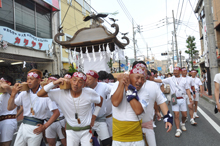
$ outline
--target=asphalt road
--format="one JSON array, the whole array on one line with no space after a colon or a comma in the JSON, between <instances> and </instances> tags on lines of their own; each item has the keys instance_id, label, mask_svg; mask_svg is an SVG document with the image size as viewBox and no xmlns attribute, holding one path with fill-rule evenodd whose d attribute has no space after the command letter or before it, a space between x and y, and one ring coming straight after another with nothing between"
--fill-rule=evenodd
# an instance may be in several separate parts
<instances>
[{"instance_id":1,"label":"asphalt road","mask_svg":"<svg viewBox=\"0 0 220 146\"><path fill-rule=\"evenodd\" d=\"M214 105L202 98L200 98L199 105L200 110L197 112L200 118L196 118L197 126L192 126L189 121L189 119L186 123L186 127L187 131L182 133L182 135L178 138L175 137L175 136L176 129L175 124L172 129L168 134L166 131L163 121L158 122L157 120L156 123L157 128L154 128L155 134L156 136L157 146L220 146L220 113L216 114L214 114ZM169 106L169 110L171 111L171 106ZM215 128L213 126L214 124ZM189 118L189 113L188 116Z\"/></svg>"}]
</instances>

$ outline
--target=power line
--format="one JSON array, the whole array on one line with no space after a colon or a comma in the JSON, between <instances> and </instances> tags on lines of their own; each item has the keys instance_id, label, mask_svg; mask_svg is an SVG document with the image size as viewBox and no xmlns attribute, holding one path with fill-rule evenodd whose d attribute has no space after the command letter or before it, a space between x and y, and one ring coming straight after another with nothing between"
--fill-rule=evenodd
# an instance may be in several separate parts
<instances>
[{"instance_id":1,"label":"power line","mask_svg":"<svg viewBox=\"0 0 220 146\"><path fill-rule=\"evenodd\" d=\"M186 3L185 10L183 14L182 22L183 24L184 20L183 22L184 18L187 6L189 6L187 4L188 0ZM180 28L178 31L178 35L179 34L181 30L182 25L181 23Z\"/></svg>"},{"instance_id":2,"label":"power line","mask_svg":"<svg viewBox=\"0 0 220 146\"><path fill-rule=\"evenodd\" d=\"M83 23L80 23L70 28L66 29L64 27L64 30L70 30L76 27L77 26L81 25L86 22L81 22Z\"/></svg>"},{"instance_id":3,"label":"power line","mask_svg":"<svg viewBox=\"0 0 220 146\"><path fill-rule=\"evenodd\" d=\"M167 0L166 0L165 4L166 2L166 26L167 34L166 32L167 36L167 43L168 41L168 24L167 11ZM168 44L167 46L167 50L169 51Z\"/></svg>"},{"instance_id":4,"label":"power line","mask_svg":"<svg viewBox=\"0 0 220 146\"><path fill-rule=\"evenodd\" d=\"M177 10L176 15L176 19L177 17L179 8L180 0L179 0Z\"/></svg>"},{"instance_id":5,"label":"power line","mask_svg":"<svg viewBox=\"0 0 220 146\"><path fill-rule=\"evenodd\" d=\"M142 25L143 26L153 25L153 24L163 21L165 21L166 18L165 18L163 19L162 19L158 21L148 24Z\"/></svg>"},{"instance_id":6,"label":"power line","mask_svg":"<svg viewBox=\"0 0 220 146\"><path fill-rule=\"evenodd\" d=\"M183 0L180 13L179 18L179 22L181 17L183 5L184 4L184 0ZM177 28L178 30L178 25Z\"/></svg>"},{"instance_id":7,"label":"power line","mask_svg":"<svg viewBox=\"0 0 220 146\"><path fill-rule=\"evenodd\" d=\"M154 48L167 45L168 44L170 43L165 44L156 46L154 46L151 47L151 46L148 48Z\"/></svg>"},{"instance_id":8,"label":"power line","mask_svg":"<svg viewBox=\"0 0 220 146\"><path fill-rule=\"evenodd\" d=\"M188 0L191 6L193 12L198 21L201 28L203 28L203 26L196 15L193 8L191 3L190 0Z\"/></svg>"},{"instance_id":9,"label":"power line","mask_svg":"<svg viewBox=\"0 0 220 146\"><path fill-rule=\"evenodd\" d=\"M148 27L143 26L143 28L146 28L144 29L153 27L166 23L165 19L163 22L158 23L151 26L146 26Z\"/></svg>"},{"instance_id":10,"label":"power line","mask_svg":"<svg viewBox=\"0 0 220 146\"><path fill-rule=\"evenodd\" d=\"M161 35L160 35L147 38L143 38L146 39L150 39L155 38L166 35L167 34L169 33L165 33ZM141 38L136 38L139 39L143 39Z\"/></svg>"},{"instance_id":11,"label":"power line","mask_svg":"<svg viewBox=\"0 0 220 146\"><path fill-rule=\"evenodd\" d=\"M127 9L123 2L124 1L118 0L117 1L118 3L124 12L127 17L132 24L132 20L133 18ZM135 22L135 21L134 20L134 22Z\"/></svg>"},{"instance_id":12,"label":"power line","mask_svg":"<svg viewBox=\"0 0 220 146\"><path fill-rule=\"evenodd\" d=\"M199 32L186 25L183 23L182 24L194 31L199 33Z\"/></svg>"},{"instance_id":13,"label":"power line","mask_svg":"<svg viewBox=\"0 0 220 146\"><path fill-rule=\"evenodd\" d=\"M164 25L161 26L156 28L145 30L141 30L143 31L146 32L144 31L149 31L160 28L166 26Z\"/></svg>"},{"instance_id":14,"label":"power line","mask_svg":"<svg viewBox=\"0 0 220 146\"><path fill-rule=\"evenodd\" d=\"M72 0L71 1L66 12L62 21L59 27L60 29L60 27L64 21L67 14L71 5L72 1Z\"/></svg>"},{"instance_id":15,"label":"power line","mask_svg":"<svg viewBox=\"0 0 220 146\"><path fill-rule=\"evenodd\" d=\"M192 14L192 10L189 17L189 18L187 22L187 26L188 24ZM195 0L193 6L194 6L196 2ZM185 27L185 31L186 29L188 27Z\"/></svg>"}]
</instances>

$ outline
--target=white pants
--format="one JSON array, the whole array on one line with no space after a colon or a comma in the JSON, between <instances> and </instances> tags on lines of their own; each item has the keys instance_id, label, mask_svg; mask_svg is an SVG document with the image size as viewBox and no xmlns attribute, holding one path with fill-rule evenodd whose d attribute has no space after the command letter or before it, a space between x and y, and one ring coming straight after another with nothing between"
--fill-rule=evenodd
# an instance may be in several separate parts
<instances>
[{"instance_id":1,"label":"white pants","mask_svg":"<svg viewBox=\"0 0 220 146\"><path fill-rule=\"evenodd\" d=\"M112 137L112 117L108 117L110 118L106 118L106 122L107 124L110 137Z\"/></svg>"},{"instance_id":2,"label":"white pants","mask_svg":"<svg viewBox=\"0 0 220 146\"><path fill-rule=\"evenodd\" d=\"M43 135L42 137L42 133L41 133L38 135L37 135L33 133L34 129L35 129L39 126L36 126L25 124L22 123L19 128L16 138L14 145L15 146L24 146L28 145L29 146L40 146Z\"/></svg>"},{"instance_id":3,"label":"white pants","mask_svg":"<svg viewBox=\"0 0 220 146\"><path fill-rule=\"evenodd\" d=\"M17 128L17 120L15 119L7 119L0 122L0 142L7 142L12 140L13 138L13 134L16 132Z\"/></svg>"},{"instance_id":4,"label":"white pants","mask_svg":"<svg viewBox=\"0 0 220 146\"><path fill-rule=\"evenodd\" d=\"M195 95L196 95L196 98L193 97L193 95L191 95L192 101L199 101L199 93L197 91ZM186 96L187 98L187 103L190 104L191 104L189 100L188 96Z\"/></svg>"},{"instance_id":5,"label":"white pants","mask_svg":"<svg viewBox=\"0 0 220 146\"><path fill-rule=\"evenodd\" d=\"M56 138L58 134L59 139L63 139L65 138L62 132L62 127L66 128L65 127L65 119L59 121L55 122L54 122L47 128L45 132L46 138Z\"/></svg>"},{"instance_id":6,"label":"white pants","mask_svg":"<svg viewBox=\"0 0 220 146\"><path fill-rule=\"evenodd\" d=\"M156 141L155 134L153 129L150 129L142 128L143 133L147 134L146 135L146 138L149 146L156 146Z\"/></svg>"},{"instance_id":7,"label":"white pants","mask_svg":"<svg viewBox=\"0 0 220 146\"><path fill-rule=\"evenodd\" d=\"M172 111L178 111L176 112L183 111L187 111L186 101L185 98L183 99L177 99L177 104L176 105L172 105Z\"/></svg>"},{"instance_id":8,"label":"white pants","mask_svg":"<svg viewBox=\"0 0 220 146\"><path fill-rule=\"evenodd\" d=\"M143 140L134 142L126 142L114 141L113 139L112 146L145 146L145 144Z\"/></svg>"},{"instance_id":9,"label":"white pants","mask_svg":"<svg viewBox=\"0 0 220 146\"><path fill-rule=\"evenodd\" d=\"M199 98L199 92L196 92L195 96L196 94L196 96L195 100L193 97L192 100L197 101L199 101L200 96Z\"/></svg>"},{"instance_id":10,"label":"white pants","mask_svg":"<svg viewBox=\"0 0 220 146\"><path fill-rule=\"evenodd\" d=\"M79 143L81 143L81 146L92 146L92 143L90 143L90 138L91 140L92 135L89 131L89 130L76 131L70 130L66 130L67 138L67 146L79 146Z\"/></svg>"},{"instance_id":11,"label":"white pants","mask_svg":"<svg viewBox=\"0 0 220 146\"><path fill-rule=\"evenodd\" d=\"M94 126L91 128L96 131L100 140L106 140L104 139L110 138L108 127L106 122L99 122L95 121Z\"/></svg>"}]
</instances>

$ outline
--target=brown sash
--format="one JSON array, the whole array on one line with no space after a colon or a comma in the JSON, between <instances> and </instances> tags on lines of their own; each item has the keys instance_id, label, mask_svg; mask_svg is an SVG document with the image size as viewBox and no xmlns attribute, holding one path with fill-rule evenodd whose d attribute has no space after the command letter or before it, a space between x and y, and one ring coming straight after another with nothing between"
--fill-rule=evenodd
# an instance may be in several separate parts
<instances>
[{"instance_id":1,"label":"brown sash","mask_svg":"<svg viewBox=\"0 0 220 146\"><path fill-rule=\"evenodd\" d=\"M1 116L0 117L0 121L2 121L8 119L16 119L16 115L3 115Z\"/></svg>"}]
</instances>

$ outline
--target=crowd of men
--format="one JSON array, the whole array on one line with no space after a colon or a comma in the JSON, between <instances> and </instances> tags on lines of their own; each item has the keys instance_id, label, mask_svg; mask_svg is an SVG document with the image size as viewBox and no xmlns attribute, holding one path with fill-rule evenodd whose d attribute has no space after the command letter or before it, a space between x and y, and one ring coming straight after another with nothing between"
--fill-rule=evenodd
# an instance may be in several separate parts
<instances>
[{"instance_id":1,"label":"crowd of men","mask_svg":"<svg viewBox=\"0 0 220 146\"><path fill-rule=\"evenodd\" d=\"M197 113L197 107L199 99L199 91L202 91L201 83L200 79L196 77L197 72L193 69L188 77L186 68L175 67L173 73L161 79L156 70L147 70L146 64L142 61L135 61L129 73L123 73L117 76L117 82L113 75L103 71L97 72L93 70L89 70L86 74L80 71L70 74L66 74L62 79L56 76L52 76L42 82L42 72L34 68L28 72L26 83L29 89L26 91L21 91L22 87L20 83L16 83L11 88L12 82L9 78L1 78L0 85L4 92L0 97L0 146L10 146L14 134L17 130L17 122L16 117L23 113L23 120L18 130L14 144L16 146L40 146L43 140L48 146L55 146L58 140L65 146L88 146L92 145L97 146L100 144L103 146L143 146L147 145L152 146L156 146L155 134L153 128L157 126L154 123L155 119L161 120L163 118L167 132L171 131L173 123L173 117L167 106L167 100L171 103L176 129L175 137L180 137L182 131L186 131L185 123L187 120L187 109L189 109L190 117L190 123L196 126L195 118L199 117ZM216 88L216 94L219 93L220 74L215 78ZM220 104L217 102L216 110L220 111ZM61 88L61 86L66 86L70 83L70 88ZM180 111L182 115L181 122L179 118ZM164 92L170 88L170 92ZM216 95L216 101L220 98Z\"/></svg>"}]
</instances>

